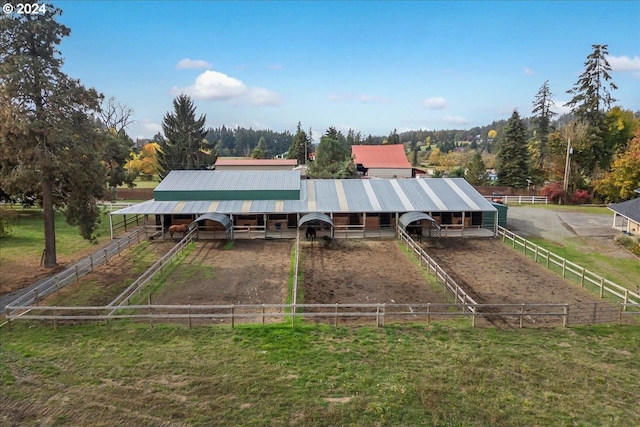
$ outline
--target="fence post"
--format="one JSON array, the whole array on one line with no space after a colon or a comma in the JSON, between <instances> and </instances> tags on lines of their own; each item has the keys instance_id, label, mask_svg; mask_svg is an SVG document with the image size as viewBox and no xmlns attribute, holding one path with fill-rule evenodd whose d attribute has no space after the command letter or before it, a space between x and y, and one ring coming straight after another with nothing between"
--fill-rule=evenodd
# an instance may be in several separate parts
<instances>
[{"instance_id":1,"label":"fence post","mask_svg":"<svg viewBox=\"0 0 640 427\"><path fill-rule=\"evenodd\" d=\"M523 252L526 257L527 253L527 241L525 238L524 242L523 249L524 252Z\"/></svg>"},{"instance_id":2,"label":"fence post","mask_svg":"<svg viewBox=\"0 0 640 427\"><path fill-rule=\"evenodd\" d=\"M79 281L79 271L78 266L76 263L75 267L76 283L80 282Z\"/></svg>"},{"instance_id":3,"label":"fence post","mask_svg":"<svg viewBox=\"0 0 640 427\"><path fill-rule=\"evenodd\" d=\"M235 309L234 305L231 305L231 326L233 330L235 327Z\"/></svg>"},{"instance_id":4,"label":"fence post","mask_svg":"<svg viewBox=\"0 0 640 427\"><path fill-rule=\"evenodd\" d=\"M523 316L525 304L523 304L525 303L521 304L520 316L519 323L519 327L522 328L523 328Z\"/></svg>"},{"instance_id":5,"label":"fence post","mask_svg":"<svg viewBox=\"0 0 640 427\"><path fill-rule=\"evenodd\" d=\"M430 325L431 318L430 311L430 303L427 303L427 325Z\"/></svg>"},{"instance_id":6,"label":"fence post","mask_svg":"<svg viewBox=\"0 0 640 427\"><path fill-rule=\"evenodd\" d=\"M190 328L191 330L192 326L191 309L190 311L191 307L189 304L187 307L188 317L189 330Z\"/></svg>"},{"instance_id":7,"label":"fence post","mask_svg":"<svg viewBox=\"0 0 640 427\"><path fill-rule=\"evenodd\" d=\"M263 302L262 307L262 325L264 328L265 324L265 305Z\"/></svg>"},{"instance_id":8,"label":"fence post","mask_svg":"<svg viewBox=\"0 0 640 427\"><path fill-rule=\"evenodd\" d=\"M54 307L53 312L53 322L54 330L58 329L57 328L57 311Z\"/></svg>"},{"instance_id":9,"label":"fence post","mask_svg":"<svg viewBox=\"0 0 640 427\"><path fill-rule=\"evenodd\" d=\"M40 305L39 304L38 292L37 287L35 290L34 288L35 300L36 306Z\"/></svg>"},{"instance_id":10,"label":"fence post","mask_svg":"<svg viewBox=\"0 0 640 427\"><path fill-rule=\"evenodd\" d=\"M152 316L151 298L151 294L149 292L148 297L148 308L149 320L149 324L152 329L153 326L152 319L151 314Z\"/></svg>"},{"instance_id":11,"label":"fence post","mask_svg":"<svg viewBox=\"0 0 640 427\"><path fill-rule=\"evenodd\" d=\"M104 252L105 264L108 265L108 252L106 248L105 247Z\"/></svg>"},{"instance_id":12,"label":"fence post","mask_svg":"<svg viewBox=\"0 0 640 427\"><path fill-rule=\"evenodd\" d=\"M550 252L551 251L547 250L546 259L546 268L549 269L550 256Z\"/></svg>"},{"instance_id":13,"label":"fence post","mask_svg":"<svg viewBox=\"0 0 640 427\"><path fill-rule=\"evenodd\" d=\"M619 309L619 314L618 312L619 321L618 319L619 325L622 324L623 305L624 304L620 304ZM626 309L626 306L624 306L624 309Z\"/></svg>"},{"instance_id":14,"label":"fence post","mask_svg":"<svg viewBox=\"0 0 640 427\"><path fill-rule=\"evenodd\" d=\"M376 305L376 326L379 327L380 327L380 305L378 302Z\"/></svg>"},{"instance_id":15,"label":"fence post","mask_svg":"<svg viewBox=\"0 0 640 427\"><path fill-rule=\"evenodd\" d=\"M475 306L472 311L472 327L475 327L476 323L476 316L477 306Z\"/></svg>"},{"instance_id":16,"label":"fence post","mask_svg":"<svg viewBox=\"0 0 640 427\"><path fill-rule=\"evenodd\" d=\"M56 293L59 293L59 277L57 275L54 277L55 281Z\"/></svg>"},{"instance_id":17,"label":"fence post","mask_svg":"<svg viewBox=\"0 0 640 427\"><path fill-rule=\"evenodd\" d=\"M585 270L586 269L582 268L581 275L581 287L584 287L584 280L585 274Z\"/></svg>"},{"instance_id":18,"label":"fence post","mask_svg":"<svg viewBox=\"0 0 640 427\"><path fill-rule=\"evenodd\" d=\"M625 289L624 308L625 312L627 308L626 304L630 303L629 302L629 300L628 296L629 290L627 289Z\"/></svg>"},{"instance_id":19,"label":"fence post","mask_svg":"<svg viewBox=\"0 0 640 427\"><path fill-rule=\"evenodd\" d=\"M94 265L93 256L88 257L90 258L90 268L92 272L94 268Z\"/></svg>"},{"instance_id":20,"label":"fence post","mask_svg":"<svg viewBox=\"0 0 640 427\"><path fill-rule=\"evenodd\" d=\"M570 304L565 304L564 307L563 326L563 327L567 327L568 323L569 305Z\"/></svg>"},{"instance_id":21,"label":"fence post","mask_svg":"<svg viewBox=\"0 0 640 427\"><path fill-rule=\"evenodd\" d=\"M537 264L538 261L538 249L539 249L538 245L535 245L535 252L534 259Z\"/></svg>"},{"instance_id":22,"label":"fence post","mask_svg":"<svg viewBox=\"0 0 640 427\"><path fill-rule=\"evenodd\" d=\"M120 240L118 240L117 243L117 250L119 256L121 252L120 245Z\"/></svg>"},{"instance_id":23,"label":"fence post","mask_svg":"<svg viewBox=\"0 0 640 427\"><path fill-rule=\"evenodd\" d=\"M338 321L338 303L335 303L334 321L334 327L337 327Z\"/></svg>"},{"instance_id":24,"label":"fence post","mask_svg":"<svg viewBox=\"0 0 640 427\"><path fill-rule=\"evenodd\" d=\"M562 261L562 277L565 278L566 276L566 259L563 258Z\"/></svg>"},{"instance_id":25,"label":"fence post","mask_svg":"<svg viewBox=\"0 0 640 427\"><path fill-rule=\"evenodd\" d=\"M601 277L600 284L600 298L603 298L604 290L604 278Z\"/></svg>"}]
</instances>

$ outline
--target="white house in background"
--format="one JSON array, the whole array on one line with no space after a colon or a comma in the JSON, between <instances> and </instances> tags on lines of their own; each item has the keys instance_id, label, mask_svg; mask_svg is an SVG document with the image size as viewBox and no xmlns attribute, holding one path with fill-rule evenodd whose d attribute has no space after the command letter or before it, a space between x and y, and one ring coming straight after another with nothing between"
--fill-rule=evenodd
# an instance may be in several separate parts
<instances>
[{"instance_id":1,"label":"white house in background","mask_svg":"<svg viewBox=\"0 0 640 427\"><path fill-rule=\"evenodd\" d=\"M363 177L374 178L410 178L414 176L413 169L407 158L403 144L392 144L390 145L354 145L351 147L352 151L352 156L359 172Z\"/></svg>"},{"instance_id":2,"label":"white house in background","mask_svg":"<svg viewBox=\"0 0 640 427\"><path fill-rule=\"evenodd\" d=\"M274 171L278 170L289 171L293 170L297 165L297 159L258 159L246 158L242 159L234 158L226 158L222 157L217 159L215 166L215 171L227 171L250 170L263 170Z\"/></svg>"}]
</instances>

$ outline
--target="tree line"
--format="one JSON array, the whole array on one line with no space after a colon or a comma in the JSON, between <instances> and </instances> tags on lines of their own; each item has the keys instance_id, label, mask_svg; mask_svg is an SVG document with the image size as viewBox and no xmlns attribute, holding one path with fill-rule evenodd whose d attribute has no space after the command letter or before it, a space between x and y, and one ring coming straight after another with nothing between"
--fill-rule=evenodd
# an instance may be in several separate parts
<instances>
[{"instance_id":1,"label":"tree line","mask_svg":"<svg viewBox=\"0 0 640 427\"><path fill-rule=\"evenodd\" d=\"M466 130L421 130L398 133L396 129L383 136L365 135L350 128L345 134L331 126L316 141L311 130L305 131L299 121L295 133L225 127L205 128L206 115L198 115L193 101L186 94L176 97L170 110L163 117L162 128L149 145L137 150L126 130L131 122L132 109L68 76L62 71L63 59L57 47L72 30L57 21L62 11L48 4L46 15L5 15L0 20L0 198L11 201L34 202L43 210L45 243L43 262L46 268L57 265L54 216L56 208L65 212L67 223L78 226L83 237L93 240L100 220L99 201L113 199L117 185L133 185L136 174L165 176L173 169L212 169L218 156L237 156L259 158L288 157L308 166L308 176L319 178L345 178L358 176L350 151L353 144L405 144L409 161L418 166L429 160L466 152L473 155L459 161L458 172L470 181L481 181L487 166L485 159L488 154L494 156L499 184L517 187L557 180L568 168L572 172L564 182L566 191L582 190L605 199L615 201L630 197L631 188L640 186L640 128L638 115L611 105L615 100L609 93L617 88L610 80L606 45L596 45L585 63L585 71L569 91L573 98L568 105L572 110L571 119L555 118L550 108L553 95L546 81L534 99L531 119L521 118L516 110L508 120ZM562 154L573 147L567 168L562 168ZM7 209L0 210L0 224Z\"/></svg>"}]
</instances>

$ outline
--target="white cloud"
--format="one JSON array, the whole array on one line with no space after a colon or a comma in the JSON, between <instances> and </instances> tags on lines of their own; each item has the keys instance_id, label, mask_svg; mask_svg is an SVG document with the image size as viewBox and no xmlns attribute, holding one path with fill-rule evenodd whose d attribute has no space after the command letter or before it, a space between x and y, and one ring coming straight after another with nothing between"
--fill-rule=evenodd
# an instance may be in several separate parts
<instances>
[{"instance_id":1,"label":"white cloud","mask_svg":"<svg viewBox=\"0 0 640 427\"><path fill-rule=\"evenodd\" d=\"M203 69L212 67L210 63L204 60L193 60L189 58L186 58L179 61L176 65L176 69Z\"/></svg>"},{"instance_id":2,"label":"white cloud","mask_svg":"<svg viewBox=\"0 0 640 427\"><path fill-rule=\"evenodd\" d=\"M447 105L447 102L445 98L441 97L431 97L426 99L425 99L422 104L422 105L424 109L433 110L445 109Z\"/></svg>"},{"instance_id":3,"label":"white cloud","mask_svg":"<svg viewBox=\"0 0 640 427\"><path fill-rule=\"evenodd\" d=\"M623 55L618 57L609 55L608 54L607 59L611 67L612 71L625 72L632 72L635 78L640 78L640 57L636 56L632 58Z\"/></svg>"},{"instance_id":4,"label":"white cloud","mask_svg":"<svg viewBox=\"0 0 640 427\"><path fill-rule=\"evenodd\" d=\"M528 67L524 67L523 70L524 74L527 75L533 75L536 73L533 70Z\"/></svg>"},{"instance_id":5,"label":"white cloud","mask_svg":"<svg viewBox=\"0 0 640 427\"><path fill-rule=\"evenodd\" d=\"M441 118L443 122L453 125L465 125L469 123L468 120L460 116L459 116L446 115Z\"/></svg>"},{"instance_id":6,"label":"white cloud","mask_svg":"<svg viewBox=\"0 0 640 427\"><path fill-rule=\"evenodd\" d=\"M198 99L213 100L230 100L241 104L246 103L255 106L267 106L280 105L282 102L279 94L264 88L256 87L249 87L240 80L216 71L207 70L198 76L193 85L185 88L173 87L171 91L174 95L184 93Z\"/></svg>"}]
</instances>

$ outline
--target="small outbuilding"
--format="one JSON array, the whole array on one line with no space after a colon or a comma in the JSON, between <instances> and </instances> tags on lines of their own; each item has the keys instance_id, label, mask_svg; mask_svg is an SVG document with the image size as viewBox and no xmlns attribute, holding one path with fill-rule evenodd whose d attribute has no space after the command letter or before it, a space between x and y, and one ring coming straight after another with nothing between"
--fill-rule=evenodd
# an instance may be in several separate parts
<instances>
[{"instance_id":1,"label":"small outbuilding","mask_svg":"<svg viewBox=\"0 0 640 427\"><path fill-rule=\"evenodd\" d=\"M373 178L410 178L414 176L413 169L407 158L403 144L392 144L390 145L354 145L351 147L354 160L359 173L364 177Z\"/></svg>"},{"instance_id":2,"label":"small outbuilding","mask_svg":"<svg viewBox=\"0 0 640 427\"><path fill-rule=\"evenodd\" d=\"M640 235L640 198L636 198L627 201L610 205L607 207L614 212L613 227L629 234ZM622 220L621 225L617 225L619 216Z\"/></svg>"}]
</instances>

